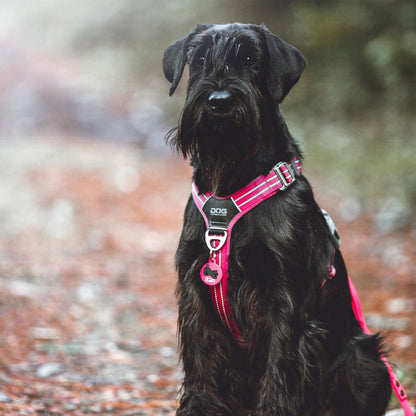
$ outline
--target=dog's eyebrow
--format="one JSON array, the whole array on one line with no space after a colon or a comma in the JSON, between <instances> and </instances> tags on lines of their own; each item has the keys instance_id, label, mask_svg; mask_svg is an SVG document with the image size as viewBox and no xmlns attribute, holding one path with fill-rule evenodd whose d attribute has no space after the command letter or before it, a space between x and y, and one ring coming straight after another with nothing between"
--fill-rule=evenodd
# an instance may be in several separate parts
<instances>
[{"instance_id":1,"label":"dog's eyebrow","mask_svg":"<svg viewBox=\"0 0 416 416\"><path fill-rule=\"evenodd\" d=\"M187 52L187 58L189 63L191 61L193 57L200 54L204 56L208 54L211 47L212 46L208 46L203 43L196 40L193 41L193 42L189 44Z\"/></svg>"},{"instance_id":2,"label":"dog's eyebrow","mask_svg":"<svg viewBox=\"0 0 416 416\"><path fill-rule=\"evenodd\" d=\"M188 46L188 50L196 50L202 47L208 48L212 46L213 43L211 38L209 37L204 33L197 35L190 41Z\"/></svg>"},{"instance_id":3,"label":"dog's eyebrow","mask_svg":"<svg viewBox=\"0 0 416 416\"><path fill-rule=\"evenodd\" d=\"M237 39L233 39L233 40L237 40L238 42L236 46L235 56L237 56L241 49L245 47L251 48L255 48L258 43L259 43L258 39L253 36L248 35L246 34L242 34L244 35L238 37Z\"/></svg>"}]
</instances>

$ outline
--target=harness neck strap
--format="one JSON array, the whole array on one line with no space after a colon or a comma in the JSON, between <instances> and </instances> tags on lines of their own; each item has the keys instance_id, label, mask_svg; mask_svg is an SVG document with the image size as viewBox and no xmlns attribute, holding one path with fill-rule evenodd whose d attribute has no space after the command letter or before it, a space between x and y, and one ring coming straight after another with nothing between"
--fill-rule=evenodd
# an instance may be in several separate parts
<instances>
[{"instance_id":1,"label":"harness neck strap","mask_svg":"<svg viewBox=\"0 0 416 416\"><path fill-rule=\"evenodd\" d=\"M192 195L195 203L204 218L206 224L208 229L226 229L231 228L240 217L263 201L279 191L283 191L293 183L296 178L296 174L300 174L302 170L299 160L295 157L291 164L286 162L280 162L276 164L267 176L260 176L247 185L233 194L226 197L215 197L212 192L200 194L194 182L192 185Z\"/></svg>"}]
</instances>

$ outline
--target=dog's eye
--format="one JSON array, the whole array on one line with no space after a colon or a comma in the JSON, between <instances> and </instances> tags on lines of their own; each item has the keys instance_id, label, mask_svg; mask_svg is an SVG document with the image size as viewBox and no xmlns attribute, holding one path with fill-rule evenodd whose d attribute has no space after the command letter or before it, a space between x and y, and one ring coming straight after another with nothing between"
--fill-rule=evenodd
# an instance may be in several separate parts
<instances>
[{"instance_id":1,"label":"dog's eye","mask_svg":"<svg viewBox=\"0 0 416 416\"><path fill-rule=\"evenodd\" d=\"M197 65L201 66L202 67L204 66L205 62L205 57L201 55L202 56L197 57L196 61Z\"/></svg>"},{"instance_id":2,"label":"dog's eye","mask_svg":"<svg viewBox=\"0 0 416 416\"><path fill-rule=\"evenodd\" d=\"M245 66L251 66L255 64L256 62L256 61L255 57L251 56L252 55L247 55L244 59L243 63L244 63Z\"/></svg>"}]
</instances>

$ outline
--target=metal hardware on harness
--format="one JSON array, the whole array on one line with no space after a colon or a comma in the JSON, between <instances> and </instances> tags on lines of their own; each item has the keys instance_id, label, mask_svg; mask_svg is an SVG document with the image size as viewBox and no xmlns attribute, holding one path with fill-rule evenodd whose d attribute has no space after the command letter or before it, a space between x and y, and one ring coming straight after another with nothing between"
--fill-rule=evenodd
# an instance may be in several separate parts
<instances>
[{"instance_id":1,"label":"metal hardware on harness","mask_svg":"<svg viewBox=\"0 0 416 416\"><path fill-rule=\"evenodd\" d=\"M328 213L323 209L321 209L322 214L323 214L326 221L329 229L330 229L333 243L334 244L334 248L337 249L340 247L341 243L341 239L338 231L336 227L334 222Z\"/></svg>"},{"instance_id":2,"label":"metal hardware on harness","mask_svg":"<svg viewBox=\"0 0 416 416\"><path fill-rule=\"evenodd\" d=\"M281 184L280 190L283 191L296 180L294 172L292 168L289 163L283 162L281 162L276 165L273 168L274 173L278 176L279 179ZM288 179L284 174L285 169L289 173L290 177L290 182ZM283 170L280 168L284 168Z\"/></svg>"},{"instance_id":3,"label":"metal hardware on harness","mask_svg":"<svg viewBox=\"0 0 416 416\"><path fill-rule=\"evenodd\" d=\"M215 252L220 250L224 245L227 240L228 234L226 230L216 229L214 229L210 228L212 229L207 229L205 233L205 241L207 245L211 252ZM216 240L218 243L217 245L213 245Z\"/></svg>"}]
</instances>

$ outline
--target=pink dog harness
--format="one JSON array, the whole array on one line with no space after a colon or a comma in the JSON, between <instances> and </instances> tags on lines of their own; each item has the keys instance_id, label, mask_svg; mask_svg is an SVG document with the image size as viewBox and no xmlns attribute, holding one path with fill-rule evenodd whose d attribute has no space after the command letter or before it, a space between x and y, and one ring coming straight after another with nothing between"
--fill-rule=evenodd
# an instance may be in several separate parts
<instances>
[{"instance_id":1,"label":"pink dog harness","mask_svg":"<svg viewBox=\"0 0 416 416\"><path fill-rule=\"evenodd\" d=\"M252 182L230 196L222 198L216 197L211 193L199 194L195 183L192 187L193 200L204 218L207 228L205 235L205 241L210 251L209 260L201 269L200 274L202 281L210 287L211 297L215 308L223 323L230 331L238 344L242 347L247 347L235 322L230 316L230 306L227 298L228 264L228 257L230 249L230 239L233 226L242 216L266 199L280 191L287 189L295 180L295 174L292 166L294 165L300 174L301 166L298 159L294 158L293 165L285 162L278 163L267 176L260 176Z\"/></svg>"},{"instance_id":2,"label":"pink dog harness","mask_svg":"<svg viewBox=\"0 0 416 416\"><path fill-rule=\"evenodd\" d=\"M281 162L274 166L267 176L260 176L238 191L228 197L216 197L210 192L200 195L194 182L192 186L192 194L194 202L204 219L207 228L205 234L205 241L210 253L208 262L201 268L200 273L201 280L209 286L213 304L224 325L230 331L238 345L243 348L247 348L248 344L244 340L236 323L230 316L230 307L227 296L228 280L228 260L232 228L237 221L246 213L268 198L279 192L285 190L296 181L295 169L299 175L303 170L298 159L294 158L291 163ZM389 372L392 388L397 396L406 416L415 416L407 400L407 396L399 381L385 357L381 357ZM356 318L365 333L371 334L365 322L358 295L349 276L348 279L352 300L352 307ZM333 266L329 264L328 271L328 280L333 277L336 272ZM325 285L327 279L323 280L321 287Z\"/></svg>"}]
</instances>

